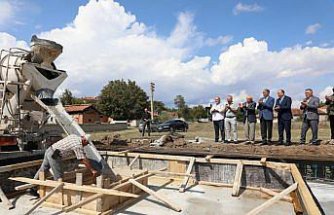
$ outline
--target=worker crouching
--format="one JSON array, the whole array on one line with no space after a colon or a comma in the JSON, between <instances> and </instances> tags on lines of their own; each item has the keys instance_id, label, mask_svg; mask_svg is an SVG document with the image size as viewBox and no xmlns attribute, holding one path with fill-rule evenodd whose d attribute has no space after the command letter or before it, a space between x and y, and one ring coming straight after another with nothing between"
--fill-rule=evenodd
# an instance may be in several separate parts
<instances>
[{"instance_id":1,"label":"worker crouching","mask_svg":"<svg viewBox=\"0 0 334 215\"><path fill-rule=\"evenodd\" d=\"M40 168L35 175L33 179L38 179L39 175L39 172L43 172L47 171L51 168L53 175L54 180L58 180L62 179L64 174L63 167L63 159L72 156L74 152L77 159L82 163L90 170L94 177L98 176L98 172L92 168L90 161L87 158L84 152L84 147L89 144L87 137L82 136L82 137L75 135L70 135L65 138L55 143L46 150L43 161ZM31 190L33 195L39 195L33 190Z\"/></svg>"}]
</instances>

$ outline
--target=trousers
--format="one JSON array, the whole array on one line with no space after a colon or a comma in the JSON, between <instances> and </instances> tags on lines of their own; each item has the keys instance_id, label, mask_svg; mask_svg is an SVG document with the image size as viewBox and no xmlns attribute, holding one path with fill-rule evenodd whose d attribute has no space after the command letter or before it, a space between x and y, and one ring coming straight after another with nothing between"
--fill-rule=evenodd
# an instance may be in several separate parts
<instances>
[{"instance_id":1,"label":"trousers","mask_svg":"<svg viewBox=\"0 0 334 215\"><path fill-rule=\"evenodd\" d=\"M232 117L234 118L225 118L225 125L226 135L226 139L229 141L233 140L232 139L232 137L234 141L237 141L238 137L237 136L237 121L236 117Z\"/></svg>"},{"instance_id":2,"label":"trousers","mask_svg":"<svg viewBox=\"0 0 334 215\"><path fill-rule=\"evenodd\" d=\"M291 120L287 120L279 119L278 122L278 130L279 138L279 142L283 142L284 138L284 132L285 130L286 138L286 142L289 143L291 142Z\"/></svg>"},{"instance_id":3,"label":"trousers","mask_svg":"<svg viewBox=\"0 0 334 215\"><path fill-rule=\"evenodd\" d=\"M312 137L311 141L312 143L316 143L318 138L318 125L319 121L317 120L315 120L303 119L302 125L301 136L301 140L299 140L303 143L305 143L306 139L307 131L308 131L310 127L312 132Z\"/></svg>"},{"instance_id":4,"label":"trousers","mask_svg":"<svg viewBox=\"0 0 334 215\"><path fill-rule=\"evenodd\" d=\"M247 118L246 119L246 120L244 124L245 137L247 141L255 141L255 133L256 123L254 122L249 122Z\"/></svg>"},{"instance_id":5,"label":"trousers","mask_svg":"<svg viewBox=\"0 0 334 215\"><path fill-rule=\"evenodd\" d=\"M54 151L50 146L45 152L43 161L39 169L36 174L35 173L34 179L38 179L39 177L39 172L43 172L47 171L51 168L53 175L54 180L57 180L63 177L63 169L61 157L56 159L52 158Z\"/></svg>"},{"instance_id":6,"label":"trousers","mask_svg":"<svg viewBox=\"0 0 334 215\"><path fill-rule=\"evenodd\" d=\"M273 124L273 120L266 120L262 118L260 120L261 127L261 131L262 141L267 141L267 140L271 141L272 137L272 130Z\"/></svg>"},{"instance_id":7,"label":"trousers","mask_svg":"<svg viewBox=\"0 0 334 215\"><path fill-rule=\"evenodd\" d=\"M146 128L147 126L147 132L149 137L150 135L151 130L150 121L145 121L143 125L142 134L143 137L145 134Z\"/></svg>"},{"instance_id":8,"label":"trousers","mask_svg":"<svg viewBox=\"0 0 334 215\"><path fill-rule=\"evenodd\" d=\"M221 133L222 141L226 140L225 139L224 121L225 120L216 120L218 121L213 121L214 128L215 138L215 142L218 142L219 140L219 133Z\"/></svg>"}]
</instances>

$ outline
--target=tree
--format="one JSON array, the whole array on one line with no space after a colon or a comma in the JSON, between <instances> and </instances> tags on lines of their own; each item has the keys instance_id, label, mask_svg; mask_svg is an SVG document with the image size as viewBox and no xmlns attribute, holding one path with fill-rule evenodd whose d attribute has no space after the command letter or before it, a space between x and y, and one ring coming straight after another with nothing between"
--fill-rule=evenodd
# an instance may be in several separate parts
<instances>
[{"instance_id":1,"label":"tree","mask_svg":"<svg viewBox=\"0 0 334 215\"><path fill-rule=\"evenodd\" d=\"M117 80L111 81L105 86L103 88L100 93L100 99L98 103L99 109L105 114L119 120L140 119L144 108L148 106L148 98L144 90L137 85L135 81L128 80L127 82L123 80Z\"/></svg>"},{"instance_id":2,"label":"tree","mask_svg":"<svg viewBox=\"0 0 334 215\"><path fill-rule=\"evenodd\" d=\"M174 100L174 103L177 108L178 117L182 117L187 120L190 119L190 110L188 106L186 104L184 97L181 95L177 95Z\"/></svg>"},{"instance_id":3,"label":"tree","mask_svg":"<svg viewBox=\"0 0 334 215\"><path fill-rule=\"evenodd\" d=\"M162 101L154 101L154 111L160 114L163 110L164 111L168 110L168 109Z\"/></svg>"},{"instance_id":4,"label":"tree","mask_svg":"<svg viewBox=\"0 0 334 215\"><path fill-rule=\"evenodd\" d=\"M71 105L73 104L75 99L73 95L72 96L72 92L68 89L65 89L65 90L60 97L61 103L64 105Z\"/></svg>"},{"instance_id":5,"label":"tree","mask_svg":"<svg viewBox=\"0 0 334 215\"><path fill-rule=\"evenodd\" d=\"M197 120L202 118L206 118L208 117L207 110L201 105L200 105L193 107L191 110L191 118L192 118Z\"/></svg>"},{"instance_id":6,"label":"tree","mask_svg":"<svg viewBox=\"0 0 334 215\"><path fill-rule=\"evenodd\" d=\"M67 105L80 104L84 103L82 99L75 97L69 89L65 89L65 90L60 97L60 100L63 105Z\"/></svg>"}]
</instances>

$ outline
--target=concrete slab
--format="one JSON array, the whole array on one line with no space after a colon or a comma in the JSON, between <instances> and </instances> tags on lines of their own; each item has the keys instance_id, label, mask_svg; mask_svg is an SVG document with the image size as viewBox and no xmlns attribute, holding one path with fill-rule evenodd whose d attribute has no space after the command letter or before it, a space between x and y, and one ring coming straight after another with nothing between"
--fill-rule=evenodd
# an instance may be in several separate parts
<instances>
[{"instance_id":1,"label":"concrete slab","mask_svg":"<svg viewBox=\"0 0 334 215\"><path fill-rule=\"evenodd\" d=\"M250 191L241 191L241 195L238 197L231 197L232 188L215 187L202 185L192 186L183 193L178 193L179 183L165 183L162 185L155 184L150 184L150 188L167 197L172 202L178 205L183 209L180 213L176 212L162 204L158 200L151 196L146 195L130 207L124 209L117 214L122 215L181 215L201 215L205 214L210 215L236 215L245 214L254 208L267 200L267 199L262 198L258 192ZM15 206L15 209L7 210L0 205L0 214L13 215L20 215L31 208L36 199L28 195L23 195L11 200ZM287 215L294 214L293 207L291 203L280 201L264 211L260 214L280 215L283 214ZM33 215L54 215L63 214L59 210L45 207L41 207L35 210ZM78 213L66 213L69 215L75 215Z\"/></svg>"},{"instance_id":2,"label":"concrete slab","mask_svg":"<svg viewBox=\"0 0 334 215\"><path fill-rule=\"evenodd\" d=\"M333 214L334 208L334 184L328 184L312 182L307 182L310 188L314 195L317 199L321 206L325 214Z\"/></svg>"},{"instance_id":3,"label":"concrete slab","mask_svg":"<svg viewBox=\"0 0 334 215\"><path fill-rule=\"evenodd\" d=\"M162 188L155 186L150 186L150 187L168 198L174 203L180 206L184 210L180 213L176 212L166 207L153 197L151 196L147 196L135 204L125 209L118 214L123 215L152 215L156 214L163 215L201 215L205 214L212 215L236 215L245 214L257 206L266 201L253 192L249 191L244 192L238 197L232 197L231 195L232 189L228 188L221 188L209 186L199 185L190 188L184 193L178 193L178 186L173 184ZM295 214L291 203L280 201L264 211L261 214L279 215L284 214L286 215Z\"/></svg>"}]
</instances>

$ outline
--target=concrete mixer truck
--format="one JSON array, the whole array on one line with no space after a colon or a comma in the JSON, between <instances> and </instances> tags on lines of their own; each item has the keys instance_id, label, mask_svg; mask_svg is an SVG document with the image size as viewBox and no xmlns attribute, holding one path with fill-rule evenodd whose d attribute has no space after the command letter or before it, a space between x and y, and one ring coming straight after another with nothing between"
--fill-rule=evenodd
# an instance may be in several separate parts
<instances>
[{"instance_id":1,"label":"concrete mixer truck","mask_svg":"<svg viewBox=\"0 0 334 215\"><path fill-rule=\"evenodd\" d=\"M33 35L31 42L31 50L26 50L19 48L12 48L8 50L1 50L0 55L0 147L4 145L17 145L22 150L29 149L29 143L41 144L47 138L47 134L43 129L43 127L51 116L63 129L65 134L75 134L81 136L87 136L79 125L65 110L59 100L53 97L55 92L59 86L67 77L67 72L58 69L53 61L62 53L63 47L59 44L50 40L40 39ZM92 143L85 147L86 156L92 161L95 169L99 170L106 175L113 175L112 171L102 158Z\"/></svg>"}]
</instances>

